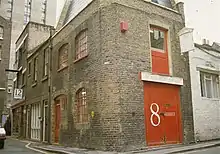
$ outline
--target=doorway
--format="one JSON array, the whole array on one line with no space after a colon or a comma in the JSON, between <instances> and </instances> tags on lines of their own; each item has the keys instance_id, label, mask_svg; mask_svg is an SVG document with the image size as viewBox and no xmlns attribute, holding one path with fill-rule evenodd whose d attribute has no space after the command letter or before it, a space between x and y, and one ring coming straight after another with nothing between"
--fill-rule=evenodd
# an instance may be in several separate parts
<instances>
[{"instance_id":1,"label":"doorway","mask_svg":"<svg viewBox=\"0 0 220 154\"><path fill-rule=\"evenodd\" d=\"M56 100L55 103L55 143L59 143L59 139L60 125L61 115L60 100Z\"/></svg>"},{"instance_id":2,"label":"doorway","mask_svg":"<svg viewBox=\"0 0 220 154\"><path fill-rule=\"evenodd\" d=\"M149 82L144 82L144 92L145 116L146 134L146 138L148 145L152 145L173 144L177 144L182 142L182 128L181 124L180 103L180 93L179 95L180 88L179 86L166 84L157 83Z\"/></svg>"},{"instance_id":3,"label":"doorway","mask_svg":"<svg viewBox=\"0 0 220 154\"><path fill-rule=\"evenodd\" d=\"M48 125L48 119L49 121L48 116L48 102L46 99L44 102L44 109L43 113L44 117L43 126L43 142L48 142L48 128L49 130Z\"/></svg>"}]
</instances>

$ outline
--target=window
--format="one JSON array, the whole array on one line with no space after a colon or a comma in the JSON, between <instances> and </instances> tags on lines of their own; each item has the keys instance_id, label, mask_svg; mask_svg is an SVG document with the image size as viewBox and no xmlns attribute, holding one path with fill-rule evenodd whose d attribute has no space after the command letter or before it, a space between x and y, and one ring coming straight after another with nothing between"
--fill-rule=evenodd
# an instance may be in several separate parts
<instances>
[{"instance_id":1,"label":"window","mask_svg":"<svg viewBox=\"0 0 220 154\"><path fill-rule=\"evenodd\" d=\"M44 51L44 55L43 68L43 77L48 75L49 61L49 48L46 48Z\"/></svg>"},{"instance_id":2,"label":"window","mask_svg":"<svg viewBox=\"0 0 220 154\"><path fill-rule=\"evenodd\" d=\"M77 91L75 101L76 99L76 122L79 123L87 123L88 121L88 111L86 97L86 93L85 88L81 88L81 89Z\"/></svg>"},{"instance_id":3,"label":"window","mask_svg":"<svg viewBox=\"0 0 220 154\"><path fill-rule=\"evenodd\" d=\"M68 63L68 44L64 44L59 50L59 60L58 65L60 70L61 69L67 67Z\"/></svg>"},{"instance_id":4,"label":"window","mask_svg":"<svg viewBox=\"0 0 220 154\"><path fill-rule=\"evenodd\" d=\"M22 86L25 85L25 73L22 73Z\"/></svg>"},{"instance_id":5,"label":"window","mask_svg":"<svg viewBox=\"0 0 220 154\"><path fill-rule=\"evenodd\" d=\"M24 24L27 24L29 22L31 14L31 0L25 0L25 4L24 15Z\"/></svg>"},{"instance_id":6,"label":"window","mask_svg":"<svg viewBox=\"0 0 220 154\"><path fill-rule=\"evenodd\" d=\"M153 2L161 5L169 8L172 8L172 5L170 0L150 0Z\"/></svg>"},{"instance_id":7,"label":"window","mask_svg":"<svg viewBox=\"0 0 220 154\"><path fill-rule=\"evenodd\" d=\"M13 4L13 0L8 0L8 7L9 5L7 12L7 19L11 20L12 14Z\"/></svg>"},{"instance_id":8,"label":"window","mask_svg":"<svg viewBox=\"0 0 220 154\"><path fill-rule=\"evenodd\" d=\"M200 72L200 76L201 88L201 93L202 97L213 98L219 98L219 76L216 74L212 74L208 73Z\"/></svg>"},{"instance_id":9,"label":"window","mask_svg":"<svg viewBox=\"0 0 220 154\"><path fill-rule=\"evenodd\" d=\"M37 64L38 66L37 59L36 57L34 60L34 70L33 81L36 82L37 80L38 67Z\"/></svg>"},{"instance_id":10,"label":"window","mask_svg":"<svg viewBox=\"0 0 220 154\"><path fill-rule=\"evenodd\" d=\"M0 26L0 39L3 39L4 35L4 30L2 26Z\"/></svg>"},{"instance_id":11,"label":"window","mask_svg":"<svg viewBox=\"0 0 220 154\"><path fill-rule=\"evenodd\" d=\"M88 52L87 51L87 30L85 30L80 33L79 34L76 38L75 42L76 50L76 55L75 59L78 60L76 59L80 59L86 56L87 56Z\"/></svg>"},{"instance_id":12,"label":"window","mask_svg":"<svg viewBox=\"0 0 220 154\"><path fill-rule=\"evenodd\" d=\"M47 4L47 0L43 0L42 5L42 15L41 19L44 25L46 22L46 12Z\"/></svg>"},{"instance_id":13,"label":"window","mask_svg":"<svg viewBox=\"0 0 220 154\"><path fill-rule=\"evenodd\" d=\"M0 62L2 59L2 46L0 44Z\"/></svg>"},{"instance_id":14,"label":"window","mask_svg":"<svg viewBox=\"0 0 220 154\"><path fill-rule=\"evenodd\" d=\"M15 63L19 62L18 61L18 51L16 51L15 54Z\"/></svg>"},{"instance_id":15,"label":"window","mask_svg":"<svg viewBox=\"0 0 220 154\"><path fill-rule=\"evenodd\" d=\"M29 62L28 65L28 75L31 75L31 62Z\"/></svg>"},{"instance_id":16,"label":"window","mask_svg":"<svg viewBox=\"0 0 220 154\"><path fill-rule=\"evenodd\" d=\"M151 48L162 51L165 51L166 49L166 44L165 40L166 42L165 35L166 32L165 31L154 28L151 28L150 32Z\"/></svg>"},{"instance_id":17,"label":"window","mask_svg":"<svg viewBox=\"0 0 220 154\"><path fill-rule=\"evenodd\" d=\"M161 28L155 26L151 26L150 29L150 36L151 52L151 56L152 62L151 60L152 69L152 73L156 74L169 75L170 71L169 70L169 60L167 44L167 30L165 30Z\"/></svg>"}]
</instances>

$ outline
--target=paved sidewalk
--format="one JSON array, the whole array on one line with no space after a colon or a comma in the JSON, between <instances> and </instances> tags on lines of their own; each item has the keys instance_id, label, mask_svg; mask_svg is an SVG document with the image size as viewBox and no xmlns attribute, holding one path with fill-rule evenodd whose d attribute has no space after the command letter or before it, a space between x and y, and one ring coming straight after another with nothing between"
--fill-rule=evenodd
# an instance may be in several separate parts
<instances>
[{"instance_id":1,"label":"paved sidewalk","mask_svg":"<svg viewBox=\"0 0 220 154\"><path fill-rule=\"evenodd\" d=\"M147 153L154 154L174 154L182 152L186 152L190 151L197 150L214 147L220 146L220 140L216 141L213 141L197 143L198 144L184 145L173 145L169 146L153 147L147 148L144 150L135 151L116 153L118 152L112 152L96 151L92 151L87 149L83 149L67 147L62 146L50 145L46 145L38 143L32 143L32 147L37 149L44 150L50 152L55 152L61 154L138 154L136 153L143 154L149 154Z\"/></svg>"}]
</instances>

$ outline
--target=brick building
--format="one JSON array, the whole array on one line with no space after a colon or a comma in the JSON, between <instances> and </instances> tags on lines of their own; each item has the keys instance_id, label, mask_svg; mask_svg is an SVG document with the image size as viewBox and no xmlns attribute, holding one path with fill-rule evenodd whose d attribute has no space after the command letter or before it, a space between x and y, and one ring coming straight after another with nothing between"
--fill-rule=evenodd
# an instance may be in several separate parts
<instances>
[{"instance_id":1,"label":"brick building","mask_svg":"<svg viewBox=\"0 0 220 154\"><path fill-rule=\"evenodd\" d=\"M184 13L183 3L176 3L173 1L165 3L154 2L142 0L137 1L129 0L89 0L81 8L81 12L74 13L74 5L82 6L78 1L71 2L67 1L65 5L57 28L57 32L47 41L38 48L27 60L39 65L30 64L32 71L37 69L37 80L32 84L27 84L29 89L26 93L26 98L37 97L29 102L39 102L41 109L39 109L37 117L40 115L37 129L39 129L36 134L40 133L40 137L32 139L43 141L44 136L48 136L48 142L84 148L124 151L140 148L151 145L155 145L185 143L193 142L194 138L193 117L190 84L188 53L181 54L178 33L184 26ZM49 129L50 134L45 135L45 118L49 118ZM43 54L49 46L49 64L44 62L45 55ZM49 65L48 77L44 77L44 68ZM44 112L48 112L49 109L49 117L42 116ZM30 82L36 74L32 74L32 77L26 81ZM49 89L48 96L42 94ZM38 62L34 62L37 55L39 57ZM44 107L48 107L46 111Z\"/></svg>"},{"instance_id":2,"label":"brick building","mask_svg":"<svg viewBox=\"0 0 220 154\"><path fill-rule=\"evenodd\" d=\"M39 62L42 58L41 52L37 52L41 49L40 47L45 44L50 37L54 27L46 25L33 22L29 22L21 34L16 42L16 60L14 65L18 71L17 76L14 80L14 88L22 89L23 91L22 99L14 99L12 107L13 113L13 134L16 134L21 137L25 137L30 139L41 140L40 132L41 128L39 128L41 124L40 102L43 97L48 97L48 86L46 82L40 82L43 77L47 77L39 73L42 73L41 68L43 64ZM36 51L38 55L41 59L36 59ZM16 121L16 118L19 114L20 120ZM18 128L14 127L17 126Z\"/></svg>"},{"instance_id":3,"label":"brick building","mask_svg":"<svg viewBox=\"0 0 220 154\"><path fill-rule=\"evenodd\" d=\"M11 22L8 20L7 20L1 16L0 17L0 67L0 72L1 76L0 83L0 124L2 121L2 116L4 109L8 108L7 107L6 105L7 103L7 99L9 96L12 90L12 86L7 84L7 79L6 81L7 75L5 69L8 69L9 65L10 47L11 36L10 38L11 32ZM5 118L3 115L3 123L5 122Z\"/></svg>"}]
</instances>

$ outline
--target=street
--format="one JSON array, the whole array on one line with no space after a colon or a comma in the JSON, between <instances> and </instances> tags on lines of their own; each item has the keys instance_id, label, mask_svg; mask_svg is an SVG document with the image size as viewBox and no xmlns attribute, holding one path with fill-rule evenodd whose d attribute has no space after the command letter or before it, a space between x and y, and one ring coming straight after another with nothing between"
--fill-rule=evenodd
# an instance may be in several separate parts
<instances>
[{"instance_id":1,"label":"street","mask_svg":"<svg viewBox=\"0 0 220 154\"><path fill-rule=\"evenodd\" d=\"M27 146L27 143L24 143L14 139L7 138L5 143L5 147L4 149L0 149L0 154L43 154L39 152L36 152L25 147L26 144Z\"/></svg>"},{"instance_id":2,"label":"street","mask_svg":"<svg viewBox=\"0 0 220 154\"><path fill-rule=\"evenodd\" d=\"M220 147L216 147L212 148L200 150L193 151L181 153L182 154L220 154Z\"/></svg>"}]
</instances>

